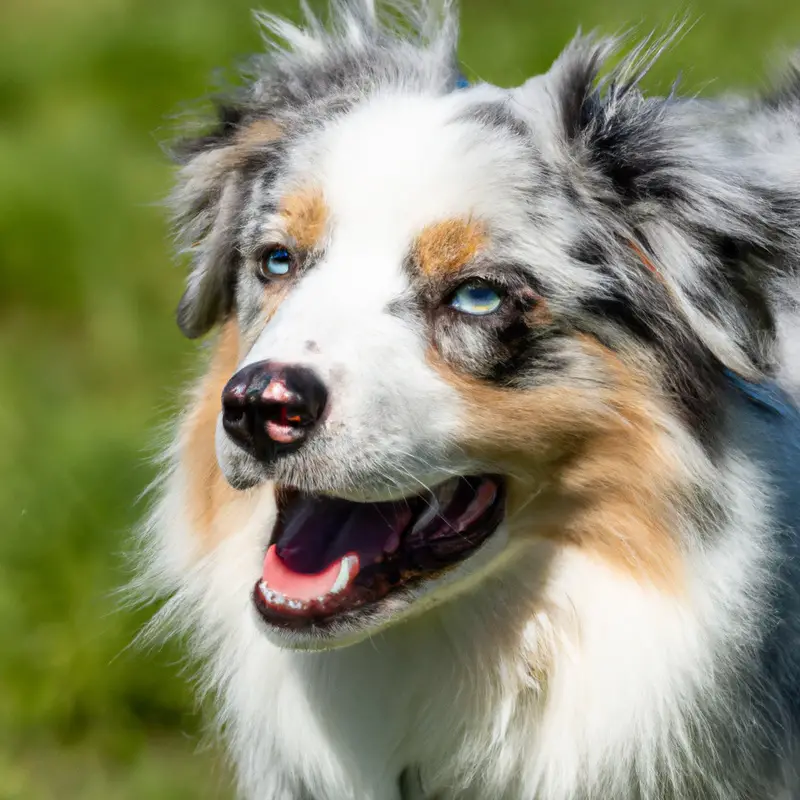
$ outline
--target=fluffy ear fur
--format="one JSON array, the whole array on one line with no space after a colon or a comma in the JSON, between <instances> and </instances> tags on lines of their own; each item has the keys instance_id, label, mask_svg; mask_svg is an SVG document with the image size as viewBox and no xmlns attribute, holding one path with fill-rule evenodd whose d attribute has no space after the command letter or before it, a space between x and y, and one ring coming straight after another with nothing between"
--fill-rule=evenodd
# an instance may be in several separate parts
<instances>
[{"instance_id":1,"label":"fluffy ear fur","mask_svg":"<svg viewBox=\"0 0 800 800\"><path fill-rule=\"evenodd\" d=\"M230 313L233 303L238 256L236 241L247 182L243 177L250 173L262 173L277 162L282 132L278 125L260 115L244 102L219 107L217 126L208 134L181 142L174 150L175 159L181 164L171 202L181 251L192 256L193 264L185 292L178 306L177 321L183 333L190 338L201 336Z\"/></svg>"},{"instance_id":2,"label":"fluffy ear fur","mask_svg":"<svg viewBox=\"0 0 800 800\"><path fill-rule=\"evenodd\" d=\"M612 272L635 293L636 282L658 279L665 283L676 309L703 343L725 366L754 379L772 371L775 324L768 300L773 273L798 272L797 234L800 218L788 219L786 210L799 208L800 193L784 178L765 182L765 170L755 167L752 138L735 134L748 120L755 125L764 108L744 100L739 104L669 97L644 97L637 85L670 40L645 41L602 81L597 78L606 60L616 49L616 41L577 37L545 76L534 78L517 90L520 107L543 108L543 95L551 98L550 134L562 147L544 156L559 159L561 170L574 176L570 190L592 223L585 227L597 240L586 245L609 255L601 267ZM797 94L790 91L780 97L797 102ZM532 129L543 123L540 118L531 121ZM647 263L656 269L648 274Z\"/></svg>"},{"instance_id":3,"label":"fluffy ear fur","mask_svg":"<svg viewBox=\"0 0 800 800\"><path fill-rule=\"evenodd\" d=\"M233 240L237 202L237 192L235 176L235 151L233 146L212 144L192 155L180 171L177 186L172 198L179 234L184 243L184 251L192 254L193 264L186 289L177 309L177 321L183 333L191 338L202 335L227 314L232 306L232 283L235 265L235 250Z\"/></svg>"}]
</instances>

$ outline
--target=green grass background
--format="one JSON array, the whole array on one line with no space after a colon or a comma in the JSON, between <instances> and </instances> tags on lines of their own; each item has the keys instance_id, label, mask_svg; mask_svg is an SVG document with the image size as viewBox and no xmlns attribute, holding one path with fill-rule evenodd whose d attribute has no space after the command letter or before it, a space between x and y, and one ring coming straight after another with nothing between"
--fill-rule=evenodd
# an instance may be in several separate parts
<instances>
[{"instance_id":1,"label":"green grass background","mask_svg":"<svg viewBox=\"0 0 800 800\"><path fill-rule=\"evenodd\" d=\"M170 186L171 170L158 146L171 133L168 117L208 91L212 74L260 45L248 11L252 0L0 0L0 799L224 798L231 792L222 761L205 739L178 646L157 653L126 649L147 613L119 610L111 592L125 579L121 554L141 508L134 499L154 474L146 459L155 428L167 420L178 388L190 372L195 347L180 338L172 314L181 290L182 272L171 260L164 216L158 204ZM621 0L464 0L462 57L469 75L510 86L545 68L578 26L614 32L636 22L646 29L687 12L698 24L647 80L664 89L680 69L687 92L759 86L772 55L800 43L800 4L794 0L698 0L692 5ZM268 8L296 15L293 3L266 1Z\"/></svg>"}]
</instances>

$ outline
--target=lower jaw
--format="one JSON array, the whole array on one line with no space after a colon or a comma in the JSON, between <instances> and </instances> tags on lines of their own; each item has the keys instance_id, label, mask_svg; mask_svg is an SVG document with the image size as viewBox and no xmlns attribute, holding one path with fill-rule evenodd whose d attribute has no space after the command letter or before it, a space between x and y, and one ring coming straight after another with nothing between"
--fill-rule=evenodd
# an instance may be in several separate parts
<instances>
[{"instance_id":1,"label":"lower jaw","mask_svg":"<svg viewBox=\"0 0 800 800\"><path fill-rule=\"evenodd\" d=\"M370 607L364 607L300 626L288 623L285 617L274 612L261 598L259 585L257 583L252 595L256 613L256 621L269 640L282 649L297 650L321 651L345 648L359 643L415 615L414 603L409 603L400 610L384 608L384 601L378 601Z\"/></svg>"},{"instance_id":2,"label":"lower jaw","mask_svg":"<svg viewBox=\"0 0 800 800\"><path fill-rule=\"evenodd\" d=\"M253 591L256 622L271 643L283 650L322 652L342 649L361 644L379 635L413 635L420 630L416 625L424 618L441 613L445 614L457 604L468 603L473 594L480 603L480 591L487 581L511 566L524 549L521 545L515 547L509 542L506 529L502 526L467 560L441 573L438 577L420 581L417 586L396 592L368 606L302 627L287 626L284 620L273 619L271 614L259 608L258 584ZM458 606L459 610L465 614L473 613Z\"/></svg>"},{"instance_id":3,"label":"lower jaw","mask_svg":"<svg viewBox=\"0 0 800 800\"><path fill-rule=\"evenodd\" d=\"M341 610L313 616L288 614L274 609L264 598L263 582L259 580L254 587L252 595L254 605L261 618L269 627L285 636L330 640L348 639L348 634L355 639L363 638L366 634L358 632L378 630L412 614L418 602L414 599L425 594L425 583L434 584L445 577L447 571L443 570L440 574L409 581L400 587L394 588L382 596Z\"/></svg>"}]
</instances>

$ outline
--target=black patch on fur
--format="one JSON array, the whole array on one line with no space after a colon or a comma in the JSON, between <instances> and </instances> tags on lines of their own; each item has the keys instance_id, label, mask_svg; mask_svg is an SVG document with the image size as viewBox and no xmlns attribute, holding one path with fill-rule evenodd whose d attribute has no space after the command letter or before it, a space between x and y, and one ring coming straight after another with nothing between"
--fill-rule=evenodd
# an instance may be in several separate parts
<instances>
[{"instance_id":1,"label":"black patch on fur","mask_svg":"<svg viewBox=\"0 0 800 800\"><path fill-rule=\"evenodd\" d=\"M753 332L755 336L774 340L776 333L776 324L772 308L765 294L763 282L763 270L753 263L753 259L769 257L756 251L748 244L743 244L727 237L718 240L714 246L720 266L720 280L728 283L740 300L746 316L748 330ZM758 348L754 348L753 358L758 362ZM767 370L769 365L756 363L759 368Z\"/></svg>"},{"instance_id":2,"label":"black patch on fur","mask_svg":"<svg viewBox=\"0 0 800 800\"><path fill-rule=\"evenodd\" d=\"M737 241L730 237L716 235L710 232L696 233L707 253L707 261L702 283L697 287L686 287L685 293L695 307L723 328L730 324L726 321L733 315L737 315L744 340L739 343L756 368L766 374L771 374L773 368L770 343L776 339L776 321L767 291L764 265L773 257L751 242Z\"/></svg>"},{"instance_id":3,"label":"black patch on fur","mask_svg":"<svg viewBox=\"0 0 800 800\"><path fill-rule=\"evenodd\" d=\"M574 243L570 248L568 252L571 259L578 263L594 267L599 267L607 262L609 255L606 247L597 239L586 236Z\"/></svg>"},{"instance_id":4,"label":"black patch on fur","mask_svg":"<svg viewBox=\"0 0 800 800\"><path fill-rule=\"evenodd\" d=\"M635 305L620 291L611 290L605 295L588 298L581 303L582 310L592 317L611 322L622 327L639 340L652 345L658 339L651 320L640 308Z\"/></svg>"},{"instance_id":5,"label":"black patch on fur","mask_svg":"<svg viewBox=\"0 0 800 800\"><path fill-rule=\"evenodd\" d=\"M672 351L662 347L657 350L665 358L664 387L684 421L711 456L720 452L724 421L723 389L725 380L721 366L711 354L699 347L690 348L684 340L680 350Z\"/></svg>"},{"instance_id":6,"label":"black patch on fur","mask_svg":"<svg viewBox=\"0 0 800 800\"><path fill-rule=\"evenodd\" d=\"M666 154L665 148L650 125L651 113L643 110L635 119L619 120L615 117L609 122L597 126L589 140L590 159L594 167L609 180L614 191L624 204L631 204L649 197L668 199L681 197L681 190L666 176L665 171L676 166Z\"/></svg>"},{"instance_id":7,"label":"black patch on fur","mask_svg":"<svg viewBox=\"0 0 800 800\"><path fill-rule=\"evenodd\" d=\"M598 91L594 85L601 65L600 54L595 51L590 57L583 59L572 59L569 71L564 72L558 93L558 108L559 116L565 135L570 142L576 140L586 128L589 121L595 117L601 105Z\"/></svg>"},{"instance_id":8,"label":"black patch on fur","mask_svg":"<svg viewBox=\"0 0 800 800\"><path fill-rule=\"evenodd\" d=\"M216 289L217 299L216 304L208 305L205 316L198 316L197 309L197 301L188 288L183 294L176 310L176 321L181 332L188 338L192 339L201 336L210 330L214 325L227 319L235 308L235 295L237 276L241 259L239 254L232 245L228 247L229 255L224 273L220 276L218 285Z\"/></svg>"},{"instance_id":9,"label":"black patch on fur","mask_svg":"<svg viewBox=\"0 0 800 800\"><path fill-rule=\"evenodd\" d=\"M574 181L567 177L561 177L558 183L564 195L575 208L581 204L581 196L576 186Z\"/></svg>"},{"instance_id":10,"label":"black patch on fur","mask_svg":"<svg viewBox=\"0 0 800 800\"><path fill-rule=\"evenodd\" d=\"M552 373L562 372L568 368L568 362L558 346L559 337L557 329L550 326L532 327L518 320L498 334L495 360L485 377L489 382L508 387L519 387Z\"/></svg>"},{"instance_id":11,"label":"black patch on fur","mask_svg":"<svg viewBox=\"0 0 800 800\"><path fill-rule=\"evenodd\" d=\"M498 102L494 103L484 102L473 106L459 119L466 119L475 120L488 129L493 129L510 134L519 139L530 140L530 128L504 103Z\"/></svg>"}]
</instances>

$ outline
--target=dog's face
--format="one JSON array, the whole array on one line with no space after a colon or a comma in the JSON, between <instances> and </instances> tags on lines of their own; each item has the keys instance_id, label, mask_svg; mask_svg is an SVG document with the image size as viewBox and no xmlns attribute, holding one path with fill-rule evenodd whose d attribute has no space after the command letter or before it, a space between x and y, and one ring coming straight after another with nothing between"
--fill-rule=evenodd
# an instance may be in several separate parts
<instances>
[{"instance_id":1,"label":"dog's face","mask_svg":"<svg viewBox=\"0 0 800 800\"><path fill-rule=\"evenodd\" d=\"M458 388L447 374L451 370L486 377L496 370L508 329L519 325L533 306L532 278L522 269L508 269L515 259L513 229L523 224L524 205L511 187L518 178L521 147L508 137L488 137L479 122L469 119L466 97L420 98L387 95L367 103L294 143L272 183L252 182L239 247L243 256L236 283L236 309L243 345L242 370L267 361L264 369L290 385L297 370L305 370L322 398L313 418L296 426L297 442L265 441L263 447L245 445L226 434L221 413L218 441L220 464L233 485L249 485L267 479L308 492L325 492L354 499L375 500L409 496L478 466L462 451L459 430L464 411Z\"/></svg>"},{"instance_id":2,"label":"dog's face","mask_svg":"<svg viewBox=\"0 0 800 800\"><path fill-rule=\"evenodd\" d=\"M569 379L583 356L575 341L557 336L545 308L534 263L541 245L530 241L527 222L533 175L525 141L501 122L490 128L475 98L464 92L435 98L386 93L296 140L273 177L254 176L242 190L246 197L237 245L242 258L236 274L235 305L241 357L225 391L217 423L216 446L220 467L233 487L247 488L271 481L278 489L281 515L269 541L263 576L255 593L256 604L272 626L298 632L352 635L401 616L458 576L464 577L500 551L507 511L506 463L480 444L515 426L511 385L544 388ZM547 409L537 414L547 428Z\"/></svg>"},{"instance_id":3,"label":"dog's face","mask_svg":"<svg viewBox=\"0 0 800 800\"><path fill-rule=\"evenodd\" d=\"M199 402L205 413L193 415L191 437L214 441L217 467L239 493L275 492L279 515L263 519L264 565L252 598L271 635L294 647L349 643L470 587L533 538L595 549L601 556L667 576L676 570L677 546L668 533L669 495L684 479L666 439L713 447L712 403L717 358L749 365L746 343L730 337L685 258L681 274L658 273L641 245L646 230L653 247L680 252L680 224L664 165L643 151L639 162L620 169L615 147L630 161L638 135L655 147L654 133L618 120L619 131L591 124L591 70L574 55L552 73L511 92L484 86L447 92L381 87L356 100L289 105L270 114L242 115L202 143L188 161L177 202L199 256L178 316L184 329L193 336L224 320L227 355ZM632 224L634 206L662 202L664 219Z\"/></svg>"}]
</instances>

